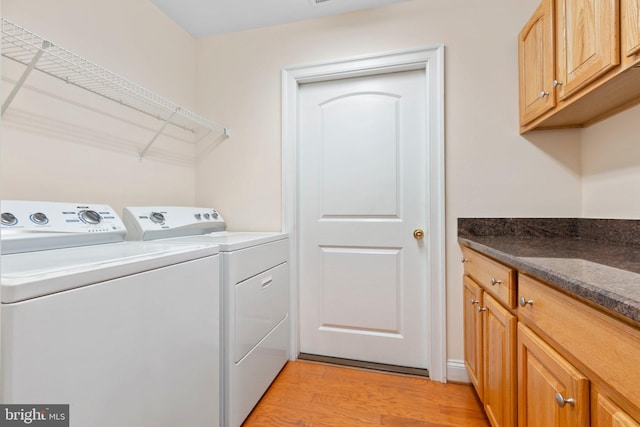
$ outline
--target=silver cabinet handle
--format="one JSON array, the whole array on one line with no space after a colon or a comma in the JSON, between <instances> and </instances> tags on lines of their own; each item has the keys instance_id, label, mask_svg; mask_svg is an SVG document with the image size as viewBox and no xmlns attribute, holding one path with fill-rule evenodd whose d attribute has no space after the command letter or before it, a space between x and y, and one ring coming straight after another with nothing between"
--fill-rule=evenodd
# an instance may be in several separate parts
<instances>
[{"instance_id":1,"label":"silver cabinet handle","mask_svg":"<svg viewBox=\"0 0 640 427\"><path fill-rule=\"evenodd\" d=\"M461 259L461 263L464 263L462 264L469 262L469 260L463 257Z\"/></svg>"},{"instance_id":2,"label":"silver cabinet handle","mask_svg":"<svg viewBox=\"0 0 640 427\"><path fill-rule=\"evenodd\" d=\"M542 92L541 90L540 97L541 99L549 95L549 92L547 92L543 90Z\"/></svg>"},{"instance_id":3,"label":"silver cabinet handle","mask_svg":"<svg viewBox=\"0 0 640 427\"><path fill-rule=\"evenodd\" d=\"M486 307L482 307L478 306L477 309L478 313L479 312L487 311L487 308Z\"/></svg>"},{"instance_id":4,"label":"silver cabinet handle","mask_svg":"<svg viewBox=\"0 0 640 427\"><path fill-rule=\"evenodd\" d=\"M527 305L533 305L534 301L532 300L528 300L524 297L520 297L519 302L519 303L521 307L525 307Z\"/></svg>"},{"instance_id":5,"label":"silver cabinet handle","mask_svg":"<svg viewBox=\"0 0 640 427\"><path fill-rule=\"evenodd\" d=\"M563 85L563 83L556 80L553 81L553 86L554 88L558 86Z\"/></svg>"},{"instance_id":6,"label":"silver cabinet handle","mask_svg":"<svg viewBox=\"0 0 640 427\"><path fill-rule=\"evenodd\" d=\"M497 284L501 284L502 282L501 280L497 279L496 279L493 277L491 277L490 282L492 286Z\"/></svg>"},{"instance_id":7,"label":"silver cabinet handle","mask_svg":"<svg viewBox=\"0 0 640 427\"><path fill-rule=\"evenodd\" d=\"M575 406L575 399L571 398L569 398L565 399L561 393L557 392L555 395L555 399L558 406L562 408L563 407L567 404L572 405L570 406Z\"/></svg>"},{"instance_id":8,"label":"silver cabinet handle","mask_svg":"<svg viewBox=\"0 0 640 427\"><path fill-rule=\"evenodd\" d=\"M471 298L470 301L471 305L478 304L479 302L479 300Z\"/></svg>"}]
</instances>

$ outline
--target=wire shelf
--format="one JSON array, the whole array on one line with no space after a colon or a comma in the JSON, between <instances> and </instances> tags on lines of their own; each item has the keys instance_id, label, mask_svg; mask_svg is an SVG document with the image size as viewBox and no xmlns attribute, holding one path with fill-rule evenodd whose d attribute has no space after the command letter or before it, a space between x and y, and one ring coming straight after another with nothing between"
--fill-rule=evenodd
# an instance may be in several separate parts
<instances>
[{"instance_id":1,"label":"wire shelf","mask_svg":"<svg viewBox=\"0 0 640 427\"><path fill-rule=\"evenodd\" d=\"M216 131L229 136L230 130L198 115L145 88L122 77L74 53L69 51L5 18L1 18L1 30L2 36L1 55L28 67L23 80L32 68L56 78L158 119L165 122L160 130L148 145L150 145L164 129L167 123L202 136L212 131ZM3 105L3 111L8 105ZM10 98L5 103L10 103ZM16 86L23 84L19 82Z\"/></svg>"}]
</instances>

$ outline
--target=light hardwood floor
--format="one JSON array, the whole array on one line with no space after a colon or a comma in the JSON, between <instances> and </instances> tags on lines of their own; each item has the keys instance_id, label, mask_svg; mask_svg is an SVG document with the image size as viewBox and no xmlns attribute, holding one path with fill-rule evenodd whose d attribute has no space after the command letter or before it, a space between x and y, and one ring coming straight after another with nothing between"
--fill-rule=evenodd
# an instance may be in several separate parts
<instances>
[{"instance_id":1,"label":"light hardwood floor","mask_svg":"<svg viewBox=\"0 0 640 427\"><path fill-rule=\"evenodd\" d=\"M470 385L436 383L422 378L367 371L303 361L288 363L243 425L243 427L277 426L324 427L392 426L415 427L442 427L446 426L485 427L489 426L480 403Z\"/></svg>"}]
</instances>

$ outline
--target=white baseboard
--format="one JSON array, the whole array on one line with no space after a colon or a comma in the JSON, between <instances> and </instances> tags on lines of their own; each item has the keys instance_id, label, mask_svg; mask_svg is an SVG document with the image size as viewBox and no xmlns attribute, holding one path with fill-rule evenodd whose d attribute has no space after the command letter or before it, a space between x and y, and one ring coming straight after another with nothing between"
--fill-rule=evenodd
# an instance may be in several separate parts
<instances>
[{"instance_id":1,"label":"white baseboard","mask_svg":"<svg viewBox=\"0 0 640 427\"><path fill-rule=\"evenodd\" d=\"M447 362L447 381L459 383L471 383L463 360L455 360L449 359Z\"/></svg>"}]
</instances>

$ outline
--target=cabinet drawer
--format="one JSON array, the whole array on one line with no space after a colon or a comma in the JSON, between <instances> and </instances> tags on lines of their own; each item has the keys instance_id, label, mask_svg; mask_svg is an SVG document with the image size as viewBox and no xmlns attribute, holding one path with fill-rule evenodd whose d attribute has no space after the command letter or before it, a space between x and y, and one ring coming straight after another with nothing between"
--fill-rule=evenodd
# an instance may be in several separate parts
<instances>
[{"instance_id":1,"label":"cabinet drawer","mask_svg":"<svg viewBox=\"0 0 640 427\"><path fill-rule=\"evenodd\" d=\"M516 308L515 277L515 271L512 269L477 252L466 247L462 247L464 263L464 273L471 277L496 299L503 304L511 308Z\"/></svg>"},{"instance_id":2,"label":"cabinet drawer","mask_svg":"<svg viewBox=\"0 0 640 427\"><path fill-rule=\"evenodd\" d=\"M549 342L574 363L582 365L597 376L617 394L616 398L631 405L625 405L637 418L640 405L640 370L636 368L640 357L640 331L630 325L561 292L527 275L520 274L518 281L518 292L520 299L518 314L521 320Z\"/></svg>"}]
</instances>

